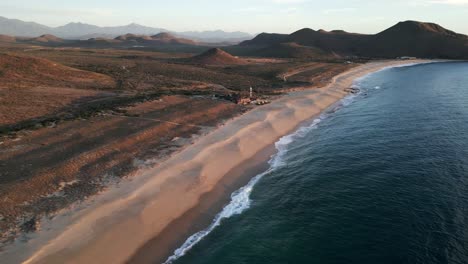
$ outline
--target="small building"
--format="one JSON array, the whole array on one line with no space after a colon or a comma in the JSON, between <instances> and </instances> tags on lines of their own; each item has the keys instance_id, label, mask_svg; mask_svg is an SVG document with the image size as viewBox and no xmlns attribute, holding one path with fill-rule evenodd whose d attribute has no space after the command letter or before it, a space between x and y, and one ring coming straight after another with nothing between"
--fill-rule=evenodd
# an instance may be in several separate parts
<instances>
[{"instance_id":1,"label":"small building","mask_svg":"<svg viewBox=\"0 0 468 264\"><path fill-rule=\"evenodd\" d=\"M416 57L404 56L400 57L396 58L398 59L403 60L411 60L416 59Z\"/></svg>"}]
</instances>

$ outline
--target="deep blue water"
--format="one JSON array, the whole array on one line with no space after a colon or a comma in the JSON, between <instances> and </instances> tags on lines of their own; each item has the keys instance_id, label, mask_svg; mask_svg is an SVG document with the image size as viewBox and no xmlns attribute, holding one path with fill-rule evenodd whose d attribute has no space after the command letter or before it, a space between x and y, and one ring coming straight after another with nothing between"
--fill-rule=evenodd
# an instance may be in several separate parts
<instances>
[{"instance_id":1,"label":"deep blue water","mask_svg":"<svg viewBox=\"0 0 468 264\"><path fill-rule=\"evenodd\" d=\"M251 201L249 209L225 219L197 244L174 263L256 263L354 263L358 264L413 263L468 263L468 63L441 63L389 69L372 75L357 83L363 91L350 104L325 114L318 125L307 127L287 140L281 147L281 163L258 180L250 196Z\"/></svg>"}]
</instances>

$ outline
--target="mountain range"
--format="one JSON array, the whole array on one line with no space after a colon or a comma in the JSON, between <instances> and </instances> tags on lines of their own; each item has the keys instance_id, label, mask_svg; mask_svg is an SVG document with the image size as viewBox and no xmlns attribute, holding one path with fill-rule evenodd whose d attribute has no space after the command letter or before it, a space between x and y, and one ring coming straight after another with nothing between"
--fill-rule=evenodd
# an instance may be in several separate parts
<instances>
[{"instance_id":1,"label":"mountain range","mask_svg":"<svg viewBox=\"0 0 468 264\"><path fill-rule=\"evenodd\" d=\"M429 23L413 21L403 21L375 35L351 33L340 30L328 31L305 28L288 35L284 34L272 34L264 33L260 34L253 39L242 42L240 46L248 49L254 53L267 56L280 57L346 57L393 58L403 56L409 56L425 58L446 58L451 59L468 58L468 36L451 31L433 23Z\"/></svg>"},{"instance_id":2,"label":"mountain range","mask_svg":"<svg viewBox=\"0 0 468 264\"><path fill-rule=\"evenodd\" d=\"M135 24L118 27L101 27L79 23L71 23L61 27L51 28L36 23L0 18L0 42L14 42L39 45L71 47L108 48L136 48L151 49L161 51L176 51L192 53L204 52L211 47L225 46L223 49L234 55L245 56L315 59L331 60L349 58L388 58L405 57L460 59L468 59L468 36L454 32L434 23L411 21L403 21L377 34L365 34L351 33L341 30L334 30L330 31L305 28L289 34L262 33L253 38L246 33L236 32L229 33L222 31L169 33L164 29L147 27ZM15 36L34 36L32 37L13 37ZM85 40L79 40L78 34ZM228 46L240 42L240 45Z\"/></svg>"},{"instance_id":3,"label":"mountain range","mask_svg":"<svg viewBox=\"0 0 468 264\"><path fill-rule=\"evenodd\" d=\"M127 34L146 35L154 35L163 32L169 32L179 37L190 38L197 41L210 42L238 42L252 38L253 36L247 33L241 32L226 32L221 30L209 31L198 31L176 32L166 29L149 27L133 23L125 26L103 27L82 23L70 23L63 26L55 27L50 27L33 22L27 22L20 20L0 17L0 34L5 35L25 37L36 37L42 35L54 35L61 38L68 39L110 38L114 38L118 36Z\"/></svg>"}]
</instances>

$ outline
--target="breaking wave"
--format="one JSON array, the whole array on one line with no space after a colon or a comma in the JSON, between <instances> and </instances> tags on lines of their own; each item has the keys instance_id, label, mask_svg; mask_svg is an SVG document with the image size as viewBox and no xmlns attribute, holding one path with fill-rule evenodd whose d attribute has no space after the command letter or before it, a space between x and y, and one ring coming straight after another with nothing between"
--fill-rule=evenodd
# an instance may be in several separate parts
<instances>
[{"instance_id":1,"label":"breaking wave","mask_svg":"<svg viewBox=\"0 0 468 264\"><path fill-rule=\"evenodd\" d=\"M269 159L269 169L251 179L248 184L231 194L231 200L213 220L209 227L190 236L181 247L174 251L173 255L166 260L163 264L170 264L183 256L204 238L209 235L212 231L222 223L223 219L229 218L235 215L241 214L246 210L250 208L252 201L250 197L255 185L266 175L285 165L284 157L288 151L288 146L298 138L301 138L307 135L307 133L316 128L319 123L330 115L334 113L339 109L352 103L358 95L362 92L360 84L371 75L391 68L407 67L425 63L411 63L386 67L380 70L356 79L352 87L360 91L356 94L350 94L325 111L316 119L310 124L301 127L293 133L283 137L274 144L278 152Z\"/></svg>"},{"instance_id":2,"label":"breaking wave","mask_svg":"<svg viewBox=\"0 0 468 264\"><path fill-rule=\"evenodd\" d=\"M310 124L301 127L294 132L279 139L275 144L275 148L277 149L277 153L271 157L268 163L270 165L269 169L264 172L259 174L250 180L248 184L231 194L231 201L223 208L221 212L217 214L211 224L205 229L194 234L187 239L181 247L174 251L173 255L168 258L163 264L170 264L186 254L189 251L204 238L209 235L212 231L222 223L223 219L229 218L233 216L241 214L246 210L250 208L252 201L250 197L255 185L266 175L285 165L285 160L284 158L288 151L288 146L297 139L304 137L312 130L316 128L318 124L332 113L336 112L341 107L349 105L357 95L349 95L341 100L327 111L322 114Z\"/></svg>"}]
</instances>

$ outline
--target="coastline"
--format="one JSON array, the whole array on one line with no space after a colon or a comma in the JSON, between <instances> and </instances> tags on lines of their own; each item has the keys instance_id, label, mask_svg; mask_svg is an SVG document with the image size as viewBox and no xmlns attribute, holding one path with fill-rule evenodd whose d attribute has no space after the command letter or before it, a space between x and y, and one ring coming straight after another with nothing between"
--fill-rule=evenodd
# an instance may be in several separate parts
<instances>
[{"instance_id":1,"label":"coastline","mask_svg":"<svg viewBox=\"0 0 468 264\"><path fill-rule=\"evenodd\" d=\"M281 137L292 132L301 124L317 115L347 95L344 89L350 87L355 80L371 73L390 67L406 64L432 62L425 60L391 61L375 62L356 67L334 78L332 83L323 88L290 93L269 105L257 108L235 119L196 142L168 160L160 166L146 171L128 185L109 192L103 197L96 199L96 203L73 216L63 232L47 240L46 246L40 247L25 263L61 263L65 260L74 263L100 262L107 263L121 263L134 260L143 263L156 260L164 261L177 245L181 245L187 236L195 230L201 230L209 224L218 210L229 198L230 194L244 184L259 171L273 153L272 145ZM159 239L165 234L172 238L169 244L166 239ZM7 256L6 260L14 261L13 256ZM153 252L155 248L159 249L158 256ZM177 226L177 221L186 223ZM151 250L154 255L148 255Z\"/></svg>"}]
</instances>

